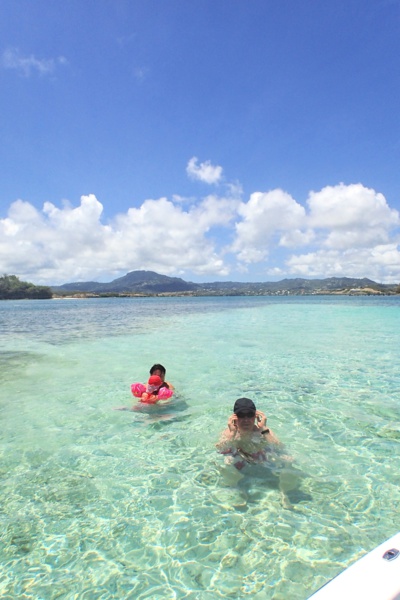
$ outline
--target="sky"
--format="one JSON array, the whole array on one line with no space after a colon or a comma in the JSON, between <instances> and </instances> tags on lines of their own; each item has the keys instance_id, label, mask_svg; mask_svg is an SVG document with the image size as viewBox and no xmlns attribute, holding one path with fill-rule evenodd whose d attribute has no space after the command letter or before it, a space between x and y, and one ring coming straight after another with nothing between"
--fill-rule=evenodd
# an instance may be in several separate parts
<instances>
[{"instance_id":1,"label":"sky","mask_svg":"<svg viewBox=\"0 0 400 600\"><path fill-rule=\"evenodd\" d=\"M0 0L0 275L11 274L36 284L54 285L79 281L109 281L135 270L149 270L195 282L228 281L276 281L284 278L367 277L381 283L400 283L400 0L102 0L87 3L81 0Z\"/></svg>"}]
</instances>

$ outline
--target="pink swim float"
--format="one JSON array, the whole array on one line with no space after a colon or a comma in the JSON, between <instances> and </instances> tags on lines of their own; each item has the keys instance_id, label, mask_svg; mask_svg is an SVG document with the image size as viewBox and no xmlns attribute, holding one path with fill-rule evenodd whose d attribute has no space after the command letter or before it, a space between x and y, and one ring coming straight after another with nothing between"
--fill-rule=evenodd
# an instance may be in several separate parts
<instances>
[{"instance_id":1,"label":"pink swim float","mask_svg":"<svg viewBox=\"0 0 400 600\"><path fill-rule=\"evenodd\" d=\"M141 383L133 383L131 386L131 391L134 397L139 398L143 403L150 404L154 404L161 400L167 400L173 395L173 391L169 388L165 387L158 388L158 393L149 393L148 387Z\"/></svg>"},{"instance_id":2,"label":"pink swim float","mask_svg":"<svg viewBox=\"0 0 400 600\"><path fill-rule=\"evenodd\" d=\"M138 398L141 398L142 394L146 392L146 387L144 384L140 383L133 383L131 386L131 391L134 396Z\"/></svg>"}]
</instances>

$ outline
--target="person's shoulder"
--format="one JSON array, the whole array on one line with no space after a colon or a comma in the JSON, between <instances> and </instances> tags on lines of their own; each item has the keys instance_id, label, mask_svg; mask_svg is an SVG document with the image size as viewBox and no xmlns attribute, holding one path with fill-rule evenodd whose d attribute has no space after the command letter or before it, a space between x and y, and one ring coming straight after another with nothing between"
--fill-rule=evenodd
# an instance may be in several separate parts
<instances>
[{"instance_id":1,"label":"person's shoulder","mask_svg":"<svg viewBox=\"0 0 400 600\"><path fill-rule=\"evenodd\" d=\"M223 430L220 436L220 438L216 446L219 451L228 449L228 448L232 443L233 438L232 433L228 428L224 430Z\"/></svg>"},{"instance_id":2,"label":"person's shoulder","mask_svg":"<svg viewBox=\"0 0 400 600\"><path fill-rule=\"evenodd\" d=\"M220 441L225 440L229 440L233 438L233 433L229 430L231 429L227 428L223 430L220 435Z\"/></svg>"}]
</instances>

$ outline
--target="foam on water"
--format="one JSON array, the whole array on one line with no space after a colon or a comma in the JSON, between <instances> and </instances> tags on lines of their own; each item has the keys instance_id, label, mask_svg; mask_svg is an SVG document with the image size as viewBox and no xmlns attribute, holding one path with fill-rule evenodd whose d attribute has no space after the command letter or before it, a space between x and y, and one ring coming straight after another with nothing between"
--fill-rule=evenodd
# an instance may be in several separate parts
<instances>
[{"instance_id":1,"label":"foam on water","mask_svg":"<svg viewBox=\"0 0 400 600\"><path fill-rule=\"evenodd\" d=\"M0 302L0 407L1 413L0 594L2 598L168 599L265 598L301 600L365 552L399 530L398 464L400 437L400 303L398 298L178 298ZM214 448L237 396L251 396L269 418L269 424L295 459L293 465L273 455L269 467L247 467L239 479ZM154 361L167 365L167 377L177 388L172 405L137 411L112 411L114 406L133 405L129 383L144 380Z\"/></svg>"}]
</instances>

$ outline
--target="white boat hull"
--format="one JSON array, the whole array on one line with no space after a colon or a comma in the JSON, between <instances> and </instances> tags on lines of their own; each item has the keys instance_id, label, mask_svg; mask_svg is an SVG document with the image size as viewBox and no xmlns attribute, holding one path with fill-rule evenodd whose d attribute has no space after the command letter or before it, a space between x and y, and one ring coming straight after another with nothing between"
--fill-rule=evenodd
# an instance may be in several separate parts
<instances>
[{"instance_id":1,"label":"white boat hull","mask_svg":"<svg viewBox=\"0 0 400 600\"><path fill-rule=\"evenodd\" d=\"M326 584L312 595L308 600L400 600L400 532L399 532L367 554Z\"/></svg>"}]
</instances>

